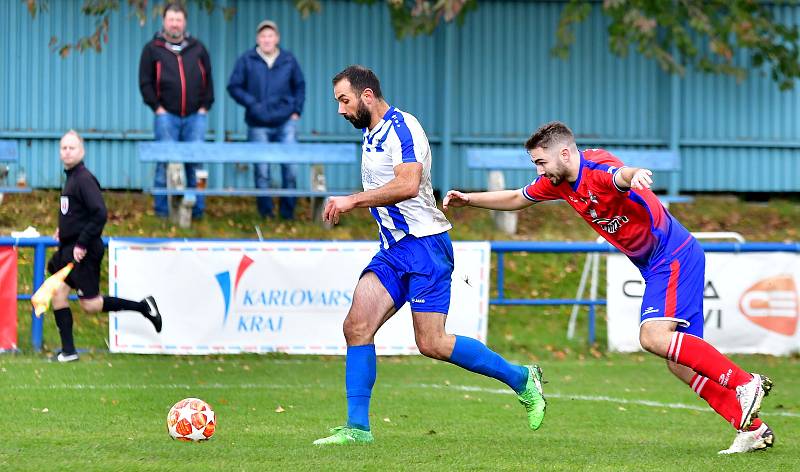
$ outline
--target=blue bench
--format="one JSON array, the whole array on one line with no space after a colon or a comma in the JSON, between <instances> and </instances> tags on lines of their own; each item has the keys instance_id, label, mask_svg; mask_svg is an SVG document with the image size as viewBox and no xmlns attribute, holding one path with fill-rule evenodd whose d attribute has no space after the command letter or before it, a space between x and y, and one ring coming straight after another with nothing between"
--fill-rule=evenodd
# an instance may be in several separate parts
<instances>
[{"instance_id":1,"label":"blue bench","mask_svg":"<svg viewBox=\"0 0 800 472\"><path fill-rule=\"evenodd\" d=\"M264 163L271 164L298 164L311 165L311 177L306 185L298 181L298 189L232 189L212 188L200 189L173 187L168 177L168 187L154 187L147 189L152 195L183 196L192 206L197 195L222 196L266 196L289 197L312 197L314 215L321 212L321 199L334 195L349 195L351 191L331 191L327 189L323 165L354 164L358 162L359 149L356 144L322 143L262 143L240 142L162 142L141 142L138 149L140 162L223 164L233 163L254 164Z\"/></svg>"},{"instance_id":2,"label":"blue bench","mask_svg":"<svg viewBox=\"0 0 800 472\"><path fill-rule=\"evenodd\" d=\"M669 180L666 195L659 195L659 199L668 205L670 203L679 203L692 201L691 197L679 195L680 185L681 158L679 152L668 149L654 149L618 148L616 149L606 149L611 153L619 158L624 164L628 166L648 169L652 171L663 172L669 173Z\"/></svg>"},{"instance_id":3,"label":"blue bench","mask_svg":"<svg viewBox=\"0 0 800 472\"><path fill-rule=\"evenodd\" d=\"M666 149L650 149L626 148L624 149L606 149L628 166L645 168L655 171L671 173L668 187L668 194L659 196L663 203L691 201L691 197L679 196L679 175L681 168L680 155L676 152ZM482 169L491 171L514 170L526 170L535 172L535 167L532 163L529 156L523 149L515 148L480 147L470 147L466 149L467 164L470 169Z\"/></svg>"},{"instance_id":4,"label":"blue bench","mask_svg":"<svg viewBox=\"0 0 800 472\"><path fill-rule=\"evenodd\" d=\"M0 140L0 163L7 163L0 165L0 202L2 204L3 194L10 193L31 193L31 187L24 187L10 186L8 181L9 171L7 164L14 164L18 163L19 157L18 146L16 141Z\"/></svg>"}]
</instances>

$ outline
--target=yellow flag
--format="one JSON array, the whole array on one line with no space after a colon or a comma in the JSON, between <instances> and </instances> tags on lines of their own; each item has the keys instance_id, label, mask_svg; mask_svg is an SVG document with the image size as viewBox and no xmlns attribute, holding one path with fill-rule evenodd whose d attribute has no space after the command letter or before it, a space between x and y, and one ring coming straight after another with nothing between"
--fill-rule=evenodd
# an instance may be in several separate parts
<instances>
[{"instance_id":1,"label":"yellow flag","mask_svg":"<svg viewBox=\"0 0 800 472\"><path fill-rule=\"evenodd\" d=\"M56 273L46 279L36 292L33 295L31 299L35 314L39 317L47 310L56 291L63 282L72 269L74 265L71 261L63 268Z\"/></svg>"}]
</instances>

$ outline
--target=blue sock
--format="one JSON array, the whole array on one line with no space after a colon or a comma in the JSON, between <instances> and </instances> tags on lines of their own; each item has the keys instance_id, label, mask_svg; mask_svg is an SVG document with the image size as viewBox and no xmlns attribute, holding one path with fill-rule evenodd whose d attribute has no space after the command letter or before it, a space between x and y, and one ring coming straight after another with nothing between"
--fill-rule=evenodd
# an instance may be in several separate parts
<instances>
[{"instance_id":1,"label":"blue sock","mask_svg":"<svg viewBox=\"0 0 800 472\"><path fill-rule=\"evenodd\" d=\"M496 379L506 384L518 393L524 390L528 377L528 369L523 366L512 364L480 342L472 338L456 335L456 340L453 351L450 357L450 362L468 370Z\"/></svg>"},{"instance_id":2,"label":"blue sock","mask_svg":"<svg viewBox=\"0 0 800 472\"><path fill-rule=\"evenodd\" d=\"M376 380L376 353L374 344L351 346L347 347L346 364L346 391L348 406L348 426L369 431L369 407L371 392Z\"/></svg>"}]
</instances>

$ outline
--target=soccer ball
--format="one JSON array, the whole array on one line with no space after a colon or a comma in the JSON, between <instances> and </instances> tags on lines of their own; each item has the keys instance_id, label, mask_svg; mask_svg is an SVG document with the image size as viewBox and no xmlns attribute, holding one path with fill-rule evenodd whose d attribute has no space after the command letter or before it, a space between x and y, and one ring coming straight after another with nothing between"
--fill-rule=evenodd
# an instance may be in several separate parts
<instances>
[{"instance_id":1,"label":"soccer ball","mask_svg":"<svg viewBox=\"0 0 800 472\"><path fill-rule=\"evenodd\" d=\"M170 410L167 419L168 432L173 439L177 439L183 441L202 441L210 439L214 433L216 426L216 420L215 413L205 401L195 398L186 398L176 403Z\"/></svg>"}]
</instances>

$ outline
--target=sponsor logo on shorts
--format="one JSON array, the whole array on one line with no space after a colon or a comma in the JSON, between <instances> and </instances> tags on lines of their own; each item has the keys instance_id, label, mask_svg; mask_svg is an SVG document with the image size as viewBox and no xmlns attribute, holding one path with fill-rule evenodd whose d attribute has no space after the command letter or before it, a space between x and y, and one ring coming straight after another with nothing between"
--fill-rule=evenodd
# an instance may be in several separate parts
<instances>
[{"instance_id":1,"label":"sponsor logo on shorts","mask_svg":"<svg viewBox=\"0 0 800 472\"><path fill-rule=\"evenodd\" d=\"M425 299L412 298L412 302L414 303L418 303L423 304L425 303Z\"/></svg>"},{"instance_id":2,"label":"sponsor logo on shorts","mask_svg":"<svg viewBox=\"0 0 800 472\"><path fill-rule=\"evenodd\" d=\"M739 302L739 308L742 314L750 321L766 329L783 335L792 336L797 330L798 319L800 315L800 306L796 284L792 275L784 274L763 279L752 286L743 293Z\"/></svg>"}]
</instances>

